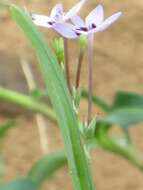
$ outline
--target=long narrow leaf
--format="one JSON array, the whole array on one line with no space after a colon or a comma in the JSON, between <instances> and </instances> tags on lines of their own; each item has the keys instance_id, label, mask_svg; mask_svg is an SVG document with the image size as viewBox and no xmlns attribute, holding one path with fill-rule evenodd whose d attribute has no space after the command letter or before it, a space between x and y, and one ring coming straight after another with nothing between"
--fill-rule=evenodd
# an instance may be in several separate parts
<instances>
[{"instance_id":1,"label":"long narrow leaf","mask_svg":"<svg viewBox=\"0 0 143 190\"><path fill-rule=\"evenodd\" d=\"M143 109L139 108L135 108L134 107L130 108L124 108L118 109L110 113L109 115L102 119L100 120L103 122L111 124L117 124L121 126L130 126L128 125L133 126L131 125L143 122Z\"/></svg>"},{"instance_id":2,"label":"long narrow leaf","mask_svg":"<svg viewBox=\"0 0 143 190\"><path fill-rule=\"evenodd\" d=\"M134 93L132 92L128 92L120 91L116 93L114 98L112 108L111 107L112 111L113 111L117 109L124 108L134 108L132 107L136 108L134 107L138 108L142 108L143 110L143 95L141 94Z\"/></svg>"},{"instance_id":3,"label":"long narrow leaf","mask_svg":"<svg viewBox=\"0 0 143 190\"><path fill-rule=\"evenodd\" d=\"M56 171L67 163L67 160L64 152L55 152L57 153L52 153L49 155L44 156L44 157L35 164L31 169L29 173L29 176L32 180L33 181L39 186L47 179L48 179L53 176Z\"/></svg>"},{"instance_id":4,"label":"long narrow leaf","mask_svg":"<svg viewBox=\"0 0 143 190\"><path fill-rule=\"evenodd\" d=\"M16 125L15 121L13 120L9 120L1 124L0 125L0 138L6 137L5 136L11 128L15 127Z\"/></svg>"},{"instance_id":5,"label":"long narrow leaf","mask_svg":"<svg viewBox=\"0 0 143 190\"><path fill-rule=\"evenodd\" d=\"M76 190L93 190L94 186L92 180L89 167L89 163L86 157L83 146L81 142L80 137L77 120L75 114L73 110L71 98L69 93L65 79L59 65L58 64L50 49L48 48L46 43L42 36L38 31L34 25L28 13L24 10L20 8L13 5L10 9L11 14L17 23L22 29L32 44L36 51L39 61L43 75L48 91L48 93L56 113L58 122L61 129L64 142L66 155L68 160L68 163L73 182L74 188Z\"/></svg>"},{"instance_id":6,"label":"long narrow leaf","mask_svg":"<svg viewBox=\"0 0 143 190\"><path fill-rule=\"evenodd\" d=\"M36 186L30 178L26 177L20 177L12 181L7 184L3 185L0 186L0 190L37 190L37 187Z\"/></svg>"}]
</instances>

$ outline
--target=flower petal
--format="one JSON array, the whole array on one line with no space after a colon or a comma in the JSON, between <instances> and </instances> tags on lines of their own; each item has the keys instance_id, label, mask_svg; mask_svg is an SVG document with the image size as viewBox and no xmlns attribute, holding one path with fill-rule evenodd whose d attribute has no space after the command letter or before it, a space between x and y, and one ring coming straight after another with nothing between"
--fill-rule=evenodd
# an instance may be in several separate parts
<instances>
[{"instance_id":1,"label":"flower petal","mask_svg":"<svg viewBox=\"0 0 143 190\"><path fill-rule=\"evenodd\" d=\"M77 16L72 17L71 20L73 24L77 27L85 27L85 23L84 22L80 17L76 15Z\"/></svg>"},{"instance_id":2,"label":"flower petal","mask_svg":"<svg viewBox=\"0 0 143 190\"><path fill-rule=\"evenodd\" d=\"M65 14L64 19L65 21L72 18L73 17L77 14L85 2L87 0L80 0L80 2L78 3L73 7Z\"/></svg>"},{"instance_id":3,"label":"flower petal","mask_svg":"<svg viewBox=\"0 0 143 190\"><path fill-rule=\"evenodd\" d=\"M94 10L92 10L86 18L86 24L90 26L90 25L94 23L96 26L97 26L103 22L104 18L104 13L103 6L102 5L98 5Z\"/></svg>"},{"instance_id":4,"label":"flower petal","mask_svg":"<svg viewBox=\"0 0 143 190\"><path fill-rule=\"evenodd\" d=\"M71 24L66 24L68 23L65 24L57 23L53 25L53 29L63 36L63 37L73 39L78 37L78 35L76 35L76 32L74 30L75 27Z\"/></svg>"},{"instance_id":5,"label":"flower petal","mask_svg":"<svg viewBox=\"0 0 143 190\"><path fill-rule=\"evenodd\" d=\"M50 26L49 22L52 22L50 17L42 15L34 14L32 14L32 19L35 24L39 26L51 28L51 24Z\"/></svg>"},{"instance_id":6,"label":"flower petal","mask_svg":"<svg viewBox=\"0 0 143 190\"><path fill-rule=\"evenodd\" d=\"M63 13L63 8L62 4L56 4L53 8L50 15L51 18L54 19L62 17L64 12Z\"/></svg>"},{"instance_id":7,"label":"flower petal","mask_svg":"<svg viewBox=\"0 0 143 190\"><path fill-rule=\"evenodd\" d=\"M118 12L109 17L99 26L97 28L98 31L104 31L106 29L118 19L122 14L122 12Z\"/></svg>"}]
</instances>

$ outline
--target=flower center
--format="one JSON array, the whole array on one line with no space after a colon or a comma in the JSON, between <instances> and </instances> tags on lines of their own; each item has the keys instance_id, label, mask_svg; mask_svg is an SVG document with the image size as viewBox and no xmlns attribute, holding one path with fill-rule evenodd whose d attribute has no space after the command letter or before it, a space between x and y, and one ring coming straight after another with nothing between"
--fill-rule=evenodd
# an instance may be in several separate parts
<instances>
[{"instance_id":1,"label":"flower center","mask_svg":"<svg viewBox=\"0 0 143 190\"><path fill-rule=\"evenodd\" d=\"M93 22L91 26L92 28L96 28L96 26Z\"/></svg>"},{"instance_id":2,"label":"flower center","mask_svg":"<svg viewBox=\"0 0 143 190\"><path fill-rule=\"evenodd\" d=\"M81 27L76 30L87 32L88 30L88 28L86 27Z\"/></svg>"}]
</instances>

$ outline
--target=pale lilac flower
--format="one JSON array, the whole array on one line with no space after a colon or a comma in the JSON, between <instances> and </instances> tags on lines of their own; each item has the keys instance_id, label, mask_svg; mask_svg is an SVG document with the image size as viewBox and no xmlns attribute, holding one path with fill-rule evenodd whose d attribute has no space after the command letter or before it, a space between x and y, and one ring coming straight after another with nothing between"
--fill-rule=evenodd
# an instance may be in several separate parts
<instances>
[{"instance_id":1,"label":"pale lilac flower","mask_svg":"<svg viewBox=\"0 0 143 190\"><path fill-rule=\"evenodd\" d=\"M78 16L77 15L71 18L72 23L75 25L76 30L75 30L77 35L83 34L85 35L89 35L100 31L104 31L106 29L119 18L122 14L122 12L118 12L109 17L105 19L104 18L104 12L103 7L102 5L98 5L95 9L91 11L87 17L86 16L85 22Z\"/></svg>"},{"instance_id":2,"label":"pale lilac flower","mask_svg":"<svg viewBox=\"0 0 143 190\"><path fill-rule=\"evenodd\" d=\"M52 10L50 14L50 16L39 15L37 14L32 14L32 19L35 24L39 26L50 28L52 28L54 29L63 36L69 38L76 38L77 36L75 32L74 31L74 26L71 24L65 22L67 21L76 15L79 11L85 2L87 0L80 0L80 2L78 3L73 7L66 13L63 11L63 7L62 4L57 4Z\"/></svg>"}]
</instances>

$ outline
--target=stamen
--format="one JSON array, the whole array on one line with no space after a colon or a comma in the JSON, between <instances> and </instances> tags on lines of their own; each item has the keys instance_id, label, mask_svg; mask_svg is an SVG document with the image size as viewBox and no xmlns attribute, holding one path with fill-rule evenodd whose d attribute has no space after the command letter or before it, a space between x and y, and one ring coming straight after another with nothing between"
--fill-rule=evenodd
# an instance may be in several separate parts
<instances>
[{"instance_id":1,"label":"stamen","mask_svg":"<svg viewBox=\"0 0 143 190\"><path fill-rule=\"evenodd\" d=\"M47 23L52 26L54 23L55 22L50 21L48 22Z\"/></svg>"},{"instance_id":2,"label":"stamen","mask_svg":"<svg viewBox=\"0 0 143 190\"><path fill-rule=\"evenodd\" d=\"M93 22L91 26L93 27L91 28L96 28L96 26Z\"/></svg>"},{"instance_id":3,"label":"stamen","mask_svg":"<svg viewBox=\"0 0 143 190\"><path fill-rule=\"evenodd\" d=\"M88 30L88 28L86 27L81 27L76 29L77 30L87 32Z\"/></svg>"},{"instance_id":4,"label":"stamen","mask_svg":"<svg viewBox=\"0 0 143 190\"><path fill-rule=\"evenodd\" d=\"M80 27L80 30L87 32L88 30L88 28L86 27Z\"/></svg>"},{"instance_id":5,"label":"stamen","mask_svg":"<svg viewBox=\"0 0 143 190\"><path fill-rule=\"evenodd\" d=\"M77 36L80 36L80 33L79 32L75 32Z\"/></svg>"}]
</instances>

